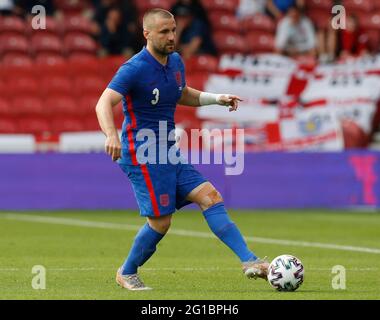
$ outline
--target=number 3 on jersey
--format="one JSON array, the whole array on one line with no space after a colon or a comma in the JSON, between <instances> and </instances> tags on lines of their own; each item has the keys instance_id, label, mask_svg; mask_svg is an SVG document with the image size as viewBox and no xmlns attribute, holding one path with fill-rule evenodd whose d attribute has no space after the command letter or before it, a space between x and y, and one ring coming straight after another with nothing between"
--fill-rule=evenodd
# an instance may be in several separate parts
<instances>
[{"instance_id":1,"label":"number 3 on jersey","mask_svg":"<svg viewBox=\"0 0 380 320\"><path fill-rule=\"evenodd\" d=\"M154 98L155 99L151 100L151 104L154 105L156 105L158 103L159 99L159 93L160 95L159 89L155 88L152 93L153 93L154 97Z\"/></svg>"}]
</instances>

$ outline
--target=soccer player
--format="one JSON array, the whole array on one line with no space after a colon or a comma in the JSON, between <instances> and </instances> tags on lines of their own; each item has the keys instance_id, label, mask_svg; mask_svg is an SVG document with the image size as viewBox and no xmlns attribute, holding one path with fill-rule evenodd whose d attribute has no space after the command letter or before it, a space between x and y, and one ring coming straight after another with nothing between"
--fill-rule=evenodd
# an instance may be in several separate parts
<instances>
[{"instance_id":1,"label":"soccer player","mask_svg":"<svg viewBox=\"0 0 380 320\"><path fill-rule=\"evenodd\" d=\"M151 288L144 285L138 274L138 267L142 266L154 253L157 245L167 232L174 212L189 203L198 204L212 232L236 254L242 263L243 271L248 278L267 278L268 262L259 258L250 250L237 227L230 219L226 211L222 197L212 184L205 179L192 165L181 162L177 164L151 163L142 163L139 159L138 149L146 142L137 137L140 129L150 129L158 135L160 121L166 121L168 133L175 128L174 115L177 103L194 107L217 104L228 107L230 111L235 111L241 98L233 95L202 92L186 86L184 66L179 54L175 52L176 23L172 13L162 9L153 9L145 13L143 20L143 34L147 41L146 47L122 65L98 101L96 111L100 126L106 136L105 147L106 153L111 156L113 161L118 161L121 168L131 181L140 210L141 216L147 217L147 222L137 233L127 258L116 274L116 282L122 287L131 290L146 290ZM120 141L114 121L112 108L122 100L125 117ZM168 137L165 152L176 142ZM160 140L154 146L158 148Z\"/></svg>"}]
</instances>

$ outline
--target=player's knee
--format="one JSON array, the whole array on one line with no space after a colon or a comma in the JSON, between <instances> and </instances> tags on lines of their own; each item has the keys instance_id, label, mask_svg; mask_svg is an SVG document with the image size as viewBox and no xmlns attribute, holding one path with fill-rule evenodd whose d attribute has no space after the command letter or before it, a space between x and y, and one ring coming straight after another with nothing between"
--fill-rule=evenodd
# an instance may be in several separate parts
<instances>
[{"instance_id":1,"label":"player's knee","mask_svg":"<svg viewBox=\"0 0 380 320\"><path fill-rule=\"evenodd\" d=\"M216 204L223 202L223 199L220 193L215 189L213 189L207 193L199 199L199 204L202 210L206 210Z\"/></svg>"},{"instance_id":2,"label":"player's knee","mask_svg":"<svg viewBox=\"0 0 380 320\"><path fill-rule=\"evenodd\" d=\"M171 223L171 215L167 216L165 216L154 218L148 218L148 222L152 229L153 229L159 233L164 234L166 234L170 227Z\"/></svg>"}]
</instances>

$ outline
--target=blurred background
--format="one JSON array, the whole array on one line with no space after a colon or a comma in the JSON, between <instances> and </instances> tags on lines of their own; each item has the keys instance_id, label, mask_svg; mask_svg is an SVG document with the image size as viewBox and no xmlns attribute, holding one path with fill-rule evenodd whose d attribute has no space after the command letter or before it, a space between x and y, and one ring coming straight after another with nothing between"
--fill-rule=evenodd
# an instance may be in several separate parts
<instances>
[{"instance_id":1,"label":"blurred background","mask_svg":"<svg viewBox=\"0 0 380 320\"><path fill-rule=\"evenodd\" d=\"M188 132L195 128L245 129L245 171L241 177L226 177L223 166L198 166L224 192L226 205L236 208L345 208L367 207L377 209L380 205L380 107L380 0L155 0L124 1L112 0L48 0L34 1L0 0L0 206L1 210L136 208L132 190L119 169L102 154L104 138L99 129L95 113L96 102L119 66L140 50L145 44L142 34L142 16L147 9L158 7L169 10L175 15L177 23L177 48L186 63L187 85L205 91L234 93L245 99L237 113L230 113L221 107L194 108L179 106L176 112L177 127ZM32 7L41 4L46 10L46 29L34 29ZM343 5L345 9L345 29L332 29L333 5ZM119 105L114 111L119 128L124 118Z\"/></svg>"}]
</instances>

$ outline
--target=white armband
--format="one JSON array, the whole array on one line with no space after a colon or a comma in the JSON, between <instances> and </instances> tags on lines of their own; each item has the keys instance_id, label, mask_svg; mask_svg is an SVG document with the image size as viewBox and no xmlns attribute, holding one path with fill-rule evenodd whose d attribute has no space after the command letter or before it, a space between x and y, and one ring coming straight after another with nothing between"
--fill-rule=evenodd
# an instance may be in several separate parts
<instances>
[{"instance_id":1,"label":"white armband","mask_svg":"<svg viewBox=\"0 0 380 320\"><path fill-rule=\"evenodd\" d=\"M215 94L207 92L201 92L199 98L199 102L201 106L208 105L216 104L220 104L220 96L221 98L222 94Z\"/></svg>"}]
</instances>

